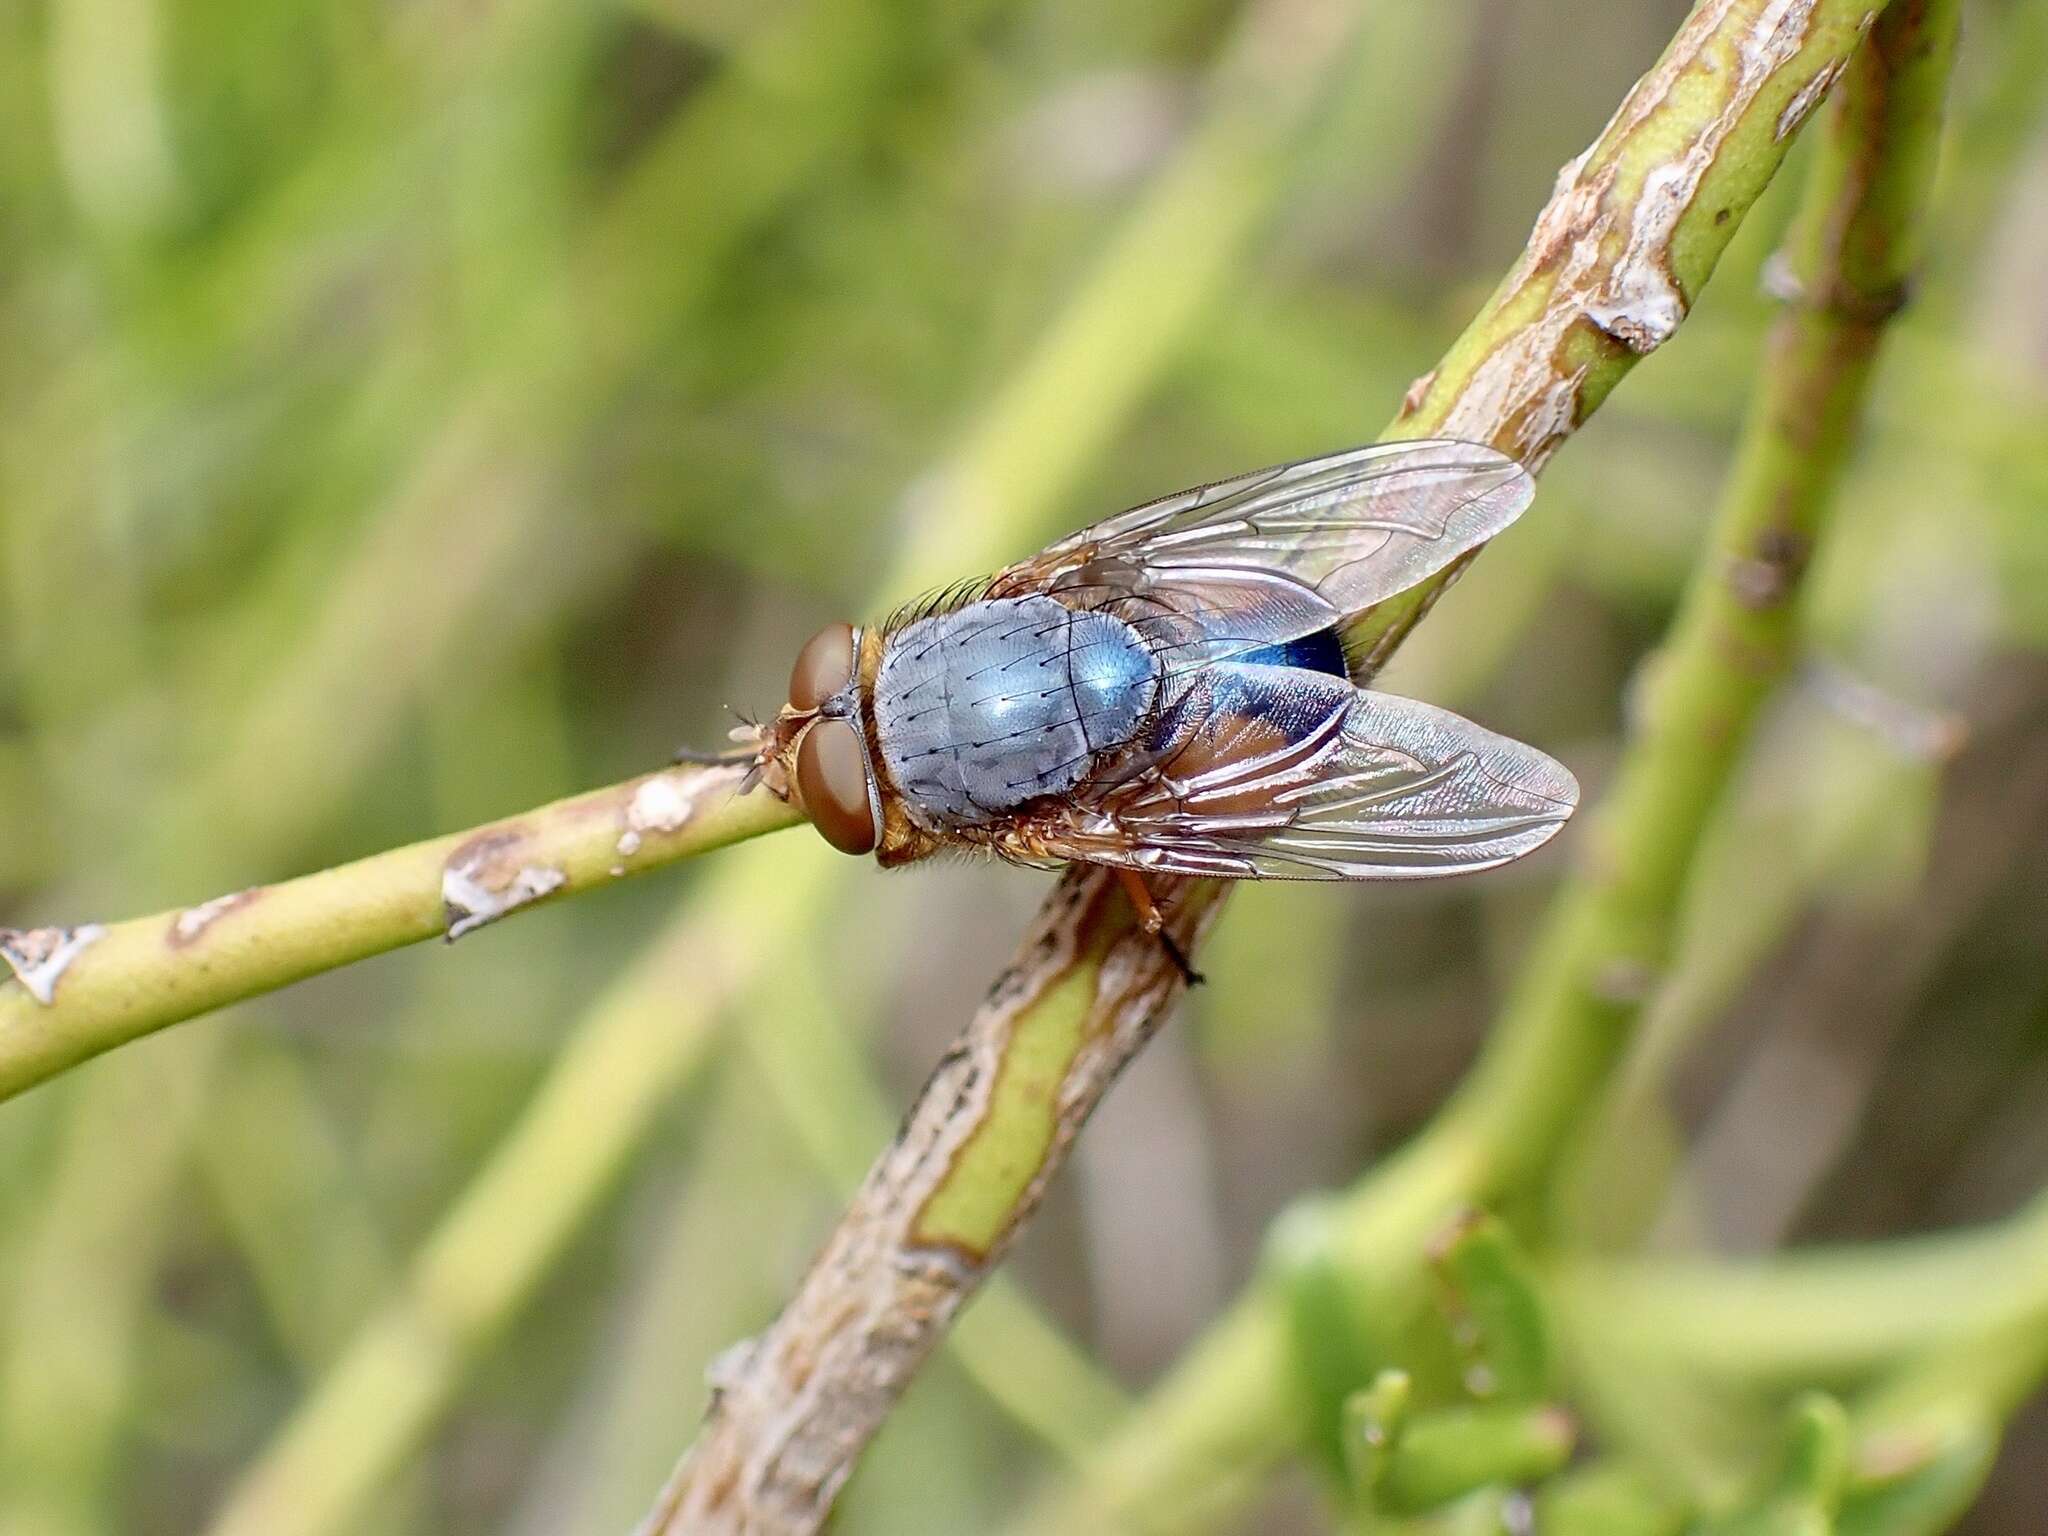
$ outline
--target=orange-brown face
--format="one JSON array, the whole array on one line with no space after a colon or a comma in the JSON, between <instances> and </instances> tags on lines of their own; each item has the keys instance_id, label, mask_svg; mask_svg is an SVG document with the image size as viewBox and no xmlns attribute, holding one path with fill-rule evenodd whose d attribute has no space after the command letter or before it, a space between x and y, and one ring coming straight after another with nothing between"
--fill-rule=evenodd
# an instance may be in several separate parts
<instances>
[{"instance_id":1,"label":"orange-brown face","mask_svg":"<svg viewBox=\"0 0 2048 1536\"><path fill-rule=\"evenodd\" d=\"M789 705L798 716L811 715L809 723L800 725L794 753L795 792L800 806L829 843L848 854L866 854L875 848L877 833L870 773L857 719L834 713L816 713L846 693L854 678L858 657L855 630L840 622L821 630L801 649L791 674Z\"/></svg>"}]
</instances>

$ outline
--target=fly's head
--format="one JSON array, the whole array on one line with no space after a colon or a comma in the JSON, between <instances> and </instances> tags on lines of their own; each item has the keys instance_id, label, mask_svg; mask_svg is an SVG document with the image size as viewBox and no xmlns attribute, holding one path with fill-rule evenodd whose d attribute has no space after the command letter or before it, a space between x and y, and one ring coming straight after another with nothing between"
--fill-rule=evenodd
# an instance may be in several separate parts
<instances>
[{"instance_id":1,"label":"fly's head","mask_svg":"<svg viewBox=\"0 0 2048 1536\"><path fill-rule=\"evenodd\" d=\"M863 705L862 632L849 624L838 622L821 630L800 650L792 671L787 704L761 733L759 766L768 785L796 804L832 846L855 855L872 852L882 837L884 819L880 792L870 759Z\"/></svg>"}]
</instances>

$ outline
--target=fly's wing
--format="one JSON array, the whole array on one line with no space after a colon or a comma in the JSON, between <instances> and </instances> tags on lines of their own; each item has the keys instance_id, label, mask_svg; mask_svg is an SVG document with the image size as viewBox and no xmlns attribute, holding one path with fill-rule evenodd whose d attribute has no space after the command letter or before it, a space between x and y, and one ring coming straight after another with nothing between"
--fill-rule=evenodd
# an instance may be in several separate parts
<instances>
[{"instance_id":1,"label":"fly's wing","mask_svg":"<svg viewBox=\"0 0 2048 1536\"><path fill-rule=\"evenodd\" d=\"M1160 722L1156 759L1147 771L1044 813L1031 832L1045 856L1164 872L1224 878L1349 879L1417 878L1484 870L1529 853L1556 833L1575 809L1579 789L1571 774L1547 755L1430 705L1352 687L1340 679L1294 668L1224 663L1206 671Z\"/></svg>"},{"instance_id":2,"label":"fly's wing","mask_svg":"<svg viewBox=\"0 0 2048 1536\"><path fill-rule=\"evenodd\" d=\"M1209 664L1245 651L1318 633L1410 587L1501 532L1530 503L1534 481L1516 461L1488 447L1446 439L1376 445L1252 473L1178 494L1117 514L994 576L982 595L1001 598L1042 592L1075 607L1109 609L1142 626L1154 618L1161 627L1148 636L1167 651L1180 650L1174 666Z\"/></svg>"}]
</instances>

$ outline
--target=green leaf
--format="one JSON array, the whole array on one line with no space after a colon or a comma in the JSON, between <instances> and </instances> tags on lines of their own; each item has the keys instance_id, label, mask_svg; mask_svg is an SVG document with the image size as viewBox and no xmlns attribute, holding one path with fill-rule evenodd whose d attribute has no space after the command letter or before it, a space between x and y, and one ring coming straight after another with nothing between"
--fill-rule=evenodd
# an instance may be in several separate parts
<instances>
[{"instance_id":1,"label":"green leaf","mask_svg":"<svg viewBox=\"0 0 2048 1536\"><path fill-rule=\"evenodd\" d=\"M1561 1470L1570 1457L1576 1437L1574 1424L1561 1410L1550 1406L1488 1406L1442 1410L1413 1417L1394 1441L1370 1493L1376 1505L1395 1513L1418 1513L1436 1509L1477 1491L1494 1486L1517 1487L1539 1482Z\"/></svg>"},{"instance_id":2,"label":"green leaf","mask_svg":"<svg viewBox=\"0 0 2048 1536\"><path fill-rule=\"evenodd\" d=\"M1550 1353L1543 1308L1526 1259L1505 1226L1495 1217L1476 1210L1465 1213L1437 1241L1430 1254L1441 1285L1439 1297L1464 1364L1464 1386L1475 1397L1510 1402L1533 1402L1542 1396L1548 1380Z\"/></svg>"},{"instance_id":3,"label":"green leaf","mask_svg":"<svg viewBox=\"0 0 2048 1536\"><path fill-rule=\"evenodd\" d=\"M1373 1492L1385 1475L1395 1447L1405 1427L1413 1383L1404 1371L1383 1371L1370 1387L1353 1394L1343 1405L1341 1420L1341 1448L1344 1465L1354 1499L1363 1507L1372 1506Z\"/></svg>"}]
</instances>

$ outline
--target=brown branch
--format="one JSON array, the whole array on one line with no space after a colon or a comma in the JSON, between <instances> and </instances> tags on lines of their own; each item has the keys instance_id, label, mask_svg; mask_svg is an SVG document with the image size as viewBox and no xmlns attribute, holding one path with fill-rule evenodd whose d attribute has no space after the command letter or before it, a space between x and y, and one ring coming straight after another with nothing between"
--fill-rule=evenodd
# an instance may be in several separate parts
<instances>
[{"instance_id":1,"label":"brown branch","mask_svg":"<svg viewBox=\"0 0 2048 1536\"><path fill-rule=\"evenodd\" d=\"M706 1435L675 1475L643 1528L648 1533L817 1530L864 1445L917 1369L1033 1212L1090 1110L1166 1017L1181 982L1156 939L1136 929L1113 879L1078 865L1067 872L1027 933L1017 960L997 981L965 1033L940 1061L894 1141L868 1177L777 1325L761 1338L728 1350L711 1369L714 1398ZM1012 1167L1023 1179L992 1237L979 1242L970 1219L944 1203L954 1173L973 1161L1002 1166L1020 1138L1003 1111L1021 1105L1040 1105L1050 1118L1050 1153ZM1183 946L1193 946L1218 907L1210 888L1191 882L1169 899L1168 928ZM1086 1005L1077 1015L1056 1005L1061 994L1084 989ZM1058 1081L1027 1080L1049 1060L1059 1065ZM1070 1031L1078 1048L1062 1050Z\"/></svg>"}]
</instances>

